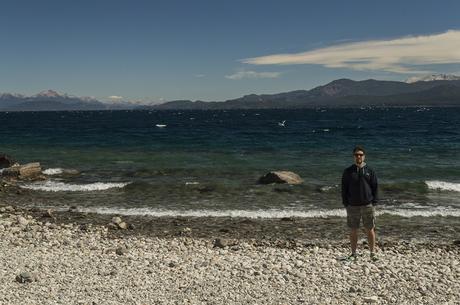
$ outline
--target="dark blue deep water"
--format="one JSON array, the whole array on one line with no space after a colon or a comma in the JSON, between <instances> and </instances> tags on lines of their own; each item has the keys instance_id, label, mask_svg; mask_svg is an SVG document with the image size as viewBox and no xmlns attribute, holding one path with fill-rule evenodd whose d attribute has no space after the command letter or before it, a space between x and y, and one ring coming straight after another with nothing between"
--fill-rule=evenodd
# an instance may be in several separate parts
<instances>
[{"instance_id":1,"label":"dark blue deep water","mask_svg":"<svg viewBox=\"0 0 460 305\"><path fill-rule=\"evenodd\" d=\"M359 109L257 110L209 111L105 111L83 112L26 112L0 113L0 152L9 154L22 163L37 161L51 174L47 182L24 184L25 196L13 199L27 205L67 207L73 205L102 212L116 209L128 213L148 213L156 215L191 214L269 216L296 215L300 216L335 215L341 207L339 182L343 169L352 163L352 148L359 143L367 149L367 162L378 174L380 181L382 211L406 216L417 215L427 216L438 214L460 217L460 108L395 108ZM256 185L257 179L270 170L290 170L300 175L305 181L303 185ZM58 173L70 169L79 170L79 175L67 175ZM286 120L284 128L277 124ZM168 125L161 129L157 124Z\"/></svg>"}]
</instances>

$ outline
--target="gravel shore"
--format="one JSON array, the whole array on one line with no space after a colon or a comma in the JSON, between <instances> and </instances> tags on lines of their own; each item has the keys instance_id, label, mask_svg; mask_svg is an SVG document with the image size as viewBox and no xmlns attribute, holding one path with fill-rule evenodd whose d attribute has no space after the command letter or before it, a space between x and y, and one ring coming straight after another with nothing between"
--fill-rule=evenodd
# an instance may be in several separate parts
<instances>
[{"instance_id":1,"label":"gravel shore","mask_svg":"<svg viewBox=\"0 0 460 305\"><path fill-rule=\"evenodd\" d=\"M179 234L165 235L116 229L113 221L105 224L56 221L54 215L37 216L38 212L28 211L2 206L0 212L0 304L368 304L460 304L460 248L458 241L426 242L394 241L378 249L379 262L372 262L360 241L361 254L357 262L347 262L340 259L349 253L348 242L342 238L332 242L319 238L293 241L265 238L234 238L239 236L212 233L197 236L192 233L194 228L179 226Z\"/></svg>"}]
</instances>

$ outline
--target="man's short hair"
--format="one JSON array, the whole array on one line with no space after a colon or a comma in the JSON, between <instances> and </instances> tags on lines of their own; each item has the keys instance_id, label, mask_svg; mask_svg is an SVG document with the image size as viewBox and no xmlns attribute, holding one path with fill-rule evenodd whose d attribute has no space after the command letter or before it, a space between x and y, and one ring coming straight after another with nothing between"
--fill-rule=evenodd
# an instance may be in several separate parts
<instances>
[{"instance_id":1,"label":"man's short hair","mask_svg":"<svg viewBox=\"0 0 460 305\"><path fill-rule=\"evenodd\" d=\"M357 145L353 150L353 154L357 152L358 151L362 151L365 155L365 151L363 147L359 145Z\"/></svg>"}]
</instances>

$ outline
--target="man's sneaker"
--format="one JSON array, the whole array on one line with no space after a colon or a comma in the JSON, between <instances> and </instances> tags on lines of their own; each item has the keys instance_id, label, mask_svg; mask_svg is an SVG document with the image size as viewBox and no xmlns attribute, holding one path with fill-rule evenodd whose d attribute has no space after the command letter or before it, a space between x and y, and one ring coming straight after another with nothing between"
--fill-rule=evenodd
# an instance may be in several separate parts
<instances>
[{"instance_id":1,"label":"man's sneaker","mask_svg":"<svg viewBox=\"0 0 460 305\"><path fill-rule=\"evenodd\" d=\"M353 253L347 257L346 260L349 261L357 261L358 259L358 255L355 253Z\"/></svg>"},{"instance_id":2,"label":"man's sneaker","mask_svg":"<svg viewBox=\"0 0 460 305\"><path fill-rule=\"evenodd\" d=\"M375 253L373 251L372 253L371 251L370 256L371 261L375 262L379 260L379 259Z\"/></svg>"}]
</instances>

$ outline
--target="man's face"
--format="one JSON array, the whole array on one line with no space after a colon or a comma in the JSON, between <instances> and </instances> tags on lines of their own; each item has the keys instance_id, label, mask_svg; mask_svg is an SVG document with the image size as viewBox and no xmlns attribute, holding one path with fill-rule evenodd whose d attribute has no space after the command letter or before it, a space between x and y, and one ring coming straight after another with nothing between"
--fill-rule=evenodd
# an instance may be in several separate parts
<instances>
[{"instance_id":1,"label":"man's face","mask_svg":"<svg viewBox=\"0 0 460 305\"><path fill-rule=\"evenodd\" d=\"M359 151L359 150L355 152L354 151L354 156L355 164L359 165L363 163L365 159L365 155L363 151Z\"/></svg>"}]
</instances>

